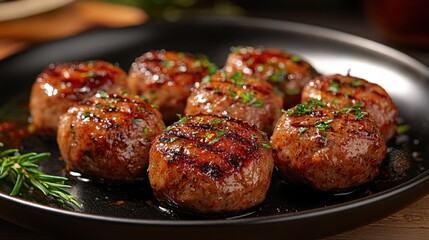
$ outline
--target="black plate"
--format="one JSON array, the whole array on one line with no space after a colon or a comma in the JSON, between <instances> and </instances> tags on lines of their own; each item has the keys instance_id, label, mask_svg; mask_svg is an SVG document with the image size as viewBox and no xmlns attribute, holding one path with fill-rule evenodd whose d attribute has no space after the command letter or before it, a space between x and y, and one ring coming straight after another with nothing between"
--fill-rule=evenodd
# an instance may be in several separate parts
<instances>
[{"instance_id":1,"label":"black plate","mask_svg":"<svg viewBox=\"0 0 429 240\"><path fill-rule=\"evenodd\" d=\"M139 236L150 239L171 237L231 239L238 237L254 239L264 239L316 237L337 233L366 224L384 217L406 206L429 192L429 112L426 105L429 101L429 70L424 65L401 53L379 44L350 35L326 29L294 23L259 19L239 18L226 19L204 18L183 20L175 23L161 22L151 22L142 26L120 29L106 29L89 32L75 37L34 47L0 62L1 120L16 116L16 102L26 103L32 82L37 74L51 62L98 59L114 62L127 69L137 56L151 49L167 49L206 54L220 66L224 63L231 46L244 45L275 47L297 53L307 59L322 73L347 73L368 79L381 85L390 93L399 109L401 122L412 127L407 134L396 137L389 145L390 151L382 167L382 172L375 182L346 193L322 193L287 185L275 173L266 201L259 207L235 216L200 217L158 208L147 183L122 186L83 181L70 175L71 192L79 197L84 206L83 210L73 211L54 206L48 202L40 203L13 197L0 193L0 217L33 230L76 237L119 237ZM40 165L43 170L53 174L63 174L63 163L58 160L58 151L55 143L33 136L21 143L23 151L50 151L54 156Z\"/></svg>"}]
</instances>

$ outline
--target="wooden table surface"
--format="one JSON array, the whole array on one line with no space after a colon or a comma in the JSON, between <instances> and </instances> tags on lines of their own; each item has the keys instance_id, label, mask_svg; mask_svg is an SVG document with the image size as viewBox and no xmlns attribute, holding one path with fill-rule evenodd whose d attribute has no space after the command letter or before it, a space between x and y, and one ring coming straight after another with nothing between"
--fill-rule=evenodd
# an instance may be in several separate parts
<instances>
[{"instance_id":1,"label":"wooden table surface","mask_svg":"<svg viewBox=\"0 0 429 240\"><path fill-rule=\"evenodd\" d=\"M353 239L429 239L429 195L412 204L404 209L381 220L360 228L325 238L330 240ZM83 30L101 25L114 26L129 25L142 23L146 20L146 16L138 11L131 10L130 15L134 14L134 19L130 18L126 19L117 18L112 21L103 19L103 16L81 15L80 28L73 27L72 32L61 32L56 35L47 36L46 39L29 39L29 35L13 30L17 25L5 25L0 22L0 59L19 50L38 42L71 35ZM304 13L295 12L281 16L269 15L281 19L301 22L324 26L350 33L374 40L389 45L389 42L382 38L369 22L361 16L349 18L340 19L334 16L327 17L322 14L319 17L313 13ZM0 220L0 239L9 239L13 240L28 239L50 239L49 237L20 227L4 220ZM424 63L429 66L429 50L416 49L405 47L394 47L400 50L415 57ZM72 14L70 9L59 12L49 13L57 19L61 16ZM5 30L10 29L9 35L16 34L11 37L5 37ZM29 19L21 21L21 25L26 25ZM39 17L38 22L42 24L45 19ZM266 17L263 13L258 16ZM72 11L77 11L75 6ZM68 21L65 16L63 21ZM88 11L80 9L79 11Z\"/></svg>"}]
</instances>

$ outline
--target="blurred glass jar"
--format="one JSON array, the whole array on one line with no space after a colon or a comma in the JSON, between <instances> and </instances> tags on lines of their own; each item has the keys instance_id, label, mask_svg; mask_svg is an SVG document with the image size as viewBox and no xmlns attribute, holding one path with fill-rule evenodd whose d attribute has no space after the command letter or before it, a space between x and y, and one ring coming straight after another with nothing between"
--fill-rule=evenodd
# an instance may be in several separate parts
<instances>
[{"instance_id":1,"label":"blurred glass jar","mask_svg":"<svg viewBox=\"0 0 429 240\"><path fill-rule=\"evenodd\" d=\"M429 48L429 0L366 0L365 4L367 12L370 18L381 31L384 36L389 40L398 43L410 46L422 47Z\"/></svg>"}]
</instances>

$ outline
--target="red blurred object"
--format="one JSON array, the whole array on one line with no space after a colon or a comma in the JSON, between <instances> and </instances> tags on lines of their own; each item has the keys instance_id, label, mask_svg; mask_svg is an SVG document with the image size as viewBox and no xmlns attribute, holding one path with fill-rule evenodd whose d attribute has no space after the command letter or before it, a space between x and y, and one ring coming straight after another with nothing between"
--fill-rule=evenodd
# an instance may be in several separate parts
<instances>
[{"instance_id":1,"label":"red blurred object","mask_svg":"<svg viewBox=\"0 0 429 240\"><path fill-rule=\"evenodd\" d=\"M369 16L380 29L386 38L394 42L411 46L424 47L429 48L429 0L366 0L365 3L367 12Z\"/></svg>"}]
</instances>

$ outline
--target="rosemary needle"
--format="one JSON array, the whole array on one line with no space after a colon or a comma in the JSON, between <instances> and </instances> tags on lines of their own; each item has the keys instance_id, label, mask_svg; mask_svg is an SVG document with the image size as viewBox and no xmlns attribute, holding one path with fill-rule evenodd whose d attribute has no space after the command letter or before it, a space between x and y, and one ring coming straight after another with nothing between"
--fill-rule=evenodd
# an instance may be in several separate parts
<instances>
[{"instance_id":1,"label":"rosemary needle","mask_svg":"<svg viewBox=\"0 0 429 240\"><path fill-rule=\"evenodd\" d=\"M15 196L21 193L22 186L29 185L41 191L44 195L53 197L55 201L66 205L70 207L74 206L81 208L82 204L77 201L77 197L72 195L65 190L71 187L62 183L68 178L50 175L44 173L38 169L38 162L43 159L50 156L50 153L32 153L20 154L17 149L8 149L0 152L0 181L7 180L11 181L14 185L10 195ZM3 147L3 143L0 142L0 147Z\"/></svg>"}]
</instances>

